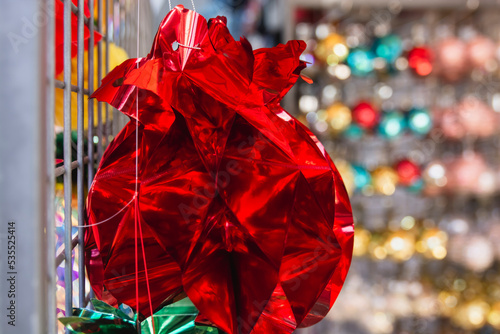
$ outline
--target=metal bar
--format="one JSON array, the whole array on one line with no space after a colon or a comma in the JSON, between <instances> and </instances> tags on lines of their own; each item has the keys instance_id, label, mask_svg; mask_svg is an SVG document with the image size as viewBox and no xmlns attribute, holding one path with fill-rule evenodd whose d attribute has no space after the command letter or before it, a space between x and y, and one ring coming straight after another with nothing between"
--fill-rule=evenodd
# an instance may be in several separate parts
<instances>
[{"instance_id":1,"label":"metal bar","mask_svg":"<svg viewBox=\"0 0 500 334\"><path fill-rule=\"evenodd\" d=\"M82 91L84 87L84 5L84 0L78 0L78 34L77 39L78 43L77 58L77 85L80 89L77 96L77 159L78 163L77 176L77 199L78 221L78 237L79 245L78 252L79 292L79 307L84 307L85 291L85 274L84 227L84 184L84 148L83 144L84 140L83 134L84 130L84 103Z\"/></svg>"},{"instance_id":2,"label":"metal bar","mask_svg":"<svg viewBox=\"0 0 500 334\"><path fill-rule=\"evenodd\" d=\"M88 40L88 84L88 88L89 92L94 93L94 28L94 20L90 20L92 21L89 27L90 36ZM87 135L88 145L88 157L94 157L94 144L93 140L94 134L94 110L95 100L89 100L88 105L88 131ZM96 159L92 158L87 167L88 186L88 190L90 191L94 176L94 165ZM94 0L88 0L88 4L90 13L90 17L94 18ZM91 296L93 294L93 290L91 288L90 292Z\"/></svg>"},{"instance_id":3,"label":"metal bar","mask_svg":"<svg viewBox=\"0 0 500 334\"><path fill-rule=\"evenodd\" d=\"M105 74L109 73L109 44L111 36L110 31L110 26L109 21L110 17L109 6L109 1L105 0L105 17L104 15L106 29L105 27L106 34L105 45L106 43L105 54ZM105 119L106 121L105 126L103 145L107 146L111 132L110 113L109 109L109 105L107 103L104 105L105 111ZM111 28L114 29L114 27Z\"/></svg>"},{"instance_id":4,"label":"metal bar","mask_svg":"<svg viewBox=\"0 0 500 334\"><path fill-rule=\"evenodd\" d=\"M51 275L47 266L48 253L46 232L50 191L50 181L46 151L46 144L54 133L50 133L46 121L50 112L47 108L50 103L47 93L48 78L55 73L49 72L47 51L50 46L47 42L48 31L47 27L46 2L39 0L3 1L0 12L0 44L2 48L0 55L0 196L0 263L2 267L0 282L2 318L0 322L0 333L5 334L23 333L36 334L46 334L49 327L48 309ZM7 255L13 256L15 252L15 261L8 266ZM15 296L7 296L12 284L15 291ZM12 240L15 236L15 250L12 247ZM12 249L8 250L8 240Z\"/></svg>"},{"instance_id":5,"label":"metal bar","mask_svg":"<svg viewBox=\"0 0 500 334\"><path fill-rule=\"evenodd\" d=\"M99 163L102 157L103 153L103 145L102 141L103 133L102 107L102 103L98 102L97 113L98 111L98 115L97 135L98 139L97 148L97 162ZM100 83L102 79L102 72L103 68L102 59L102 48L103 40L100 40L97 46L97 59L98 83ZM98 23L97 23L99 31L103 31L102 19L103 11L102 4L102 0L98 0Z\"/></svg>"},{"instance_id":6,"label":"metal bar","mask_svg":"<svg viewBox=\"0 0 500 334\"><path fill-rule=\"evenodd\" d=\"M113 0L113 41L115 44L119 44L119 34L122 27L120 23L120 5L119 0ZM113 124L112 135L115 136L120 130L120 112L115 108L113 108L113 119L112 126Z\"/></svg>"},{"instance_id":7,"label":"metal bar","mask_svg":"<svg viewBox=\"0 0 500 334\"><path fill-rule=\"evenodd\" d=\"M63 244L60 248L60 249L57 250L55 260L55 268L59 267L61 264L66 258L65 251L66 253L66 248ZM71 252L77 245L81 244L79 242L79 237L77 233L71 240Z\"/></svg>"},{"instance_id":8,"label":"metal bar","mask_svg":"<svg viewBox=\"0 0 500 334\"><path fill-rule=\"evenodd\" d=\"M83 92L84 95L89 95L91 94L89 90L84 88L82 89L80 89L80 87L76 85L71 85L71 91L77 93ZM66 85L65 82L61 81L56 79L54 83L55 88L64 89L65 89Z\"/></svg>"},{"instance_id":9,"label":"metal bar","mask_svg":"<svg viewBox=\"0 0 500 334\"><path fill-rule=\"evenodd\" d=\"M54 173L55 177L58 177L63 175L66 174L66 167L63 165L64 166L56 167ZM75 161L72 161L71 164L70 170L73 170L79 167L79 163L76 159ZM89 161L88 155L83 158L83 165L87 164Z\"/></svg>"},{"instance_id":10,"label":"metal bar","mask_svg":"<svg viewBox=\"0 0 500 334\"><path fill-rule=\"evenodd\" d=\"M94 20L91 20L89 27L89 31L90 35L88 41L88 89L91 94L94 90ZM94 157L93 129L94 131L94 100L88 100L88 131L87 135L88 145L88 150L87 157ZM88 164L87 168L88 178L88 189L90 190L94 175L94 162L92 158L92 161ZM94 0L88 0L88 4L90 13L90 17L94 18Z\"/></svg>"},{"instance_id":11,"label":"metal bar","mask_svg":"<svg viewBox=\"0 0 500 334\"><path fill-rule=\"evenodd\" d=\"M64 178L64 211L65 215L64 219L65 235L64 241L65 247L65 256L67 260L65 266L65 311L70 315L73 306L72 301L72 252L70 245L72 237L72 209L71 205L72 199L72 180L71 165L72 157L71 134L71 125L72 127L71 117L71 66L72 29L71 24L71 0L65 0L64 3L64 60L64 81L66 84L64 90L64 128L63 137L64 167L65 171Z\"/></svg>"},{"instance_id":12,"label":"metal bar","mask_svg":"<svg viewBox=\"0 0 500 334\"><path fill-rule=\"evenodd\" d=\"M47 322L46 333L56 333L57 329L56 309L57 305L57 299L55 294L57 281L56 275L56 271L51 269L55 267L55 209L54 205L55 191L55 176L53 170L55 155L55 143L54 132L55 116L53 111L55 110L55 79L53 74L55 71L55 51L54 47L48 47L45 53L46 55L45 63L47 68L46 82L46 106L47 112L45 121L47 132L45 147L46 147L45 154L47 158L46 168L47 196L46 208L47 212L46 225L46 244L47 250L46 254L47 282L47 302L46 306L47 318ZM45 38L42 38L46 45L53 46L55 41L55 22L54 18L49 16L47 21ZM55 6L54 0L47 0L42 3L42 8L48 12Z\"/></svg>"}]
</instances>

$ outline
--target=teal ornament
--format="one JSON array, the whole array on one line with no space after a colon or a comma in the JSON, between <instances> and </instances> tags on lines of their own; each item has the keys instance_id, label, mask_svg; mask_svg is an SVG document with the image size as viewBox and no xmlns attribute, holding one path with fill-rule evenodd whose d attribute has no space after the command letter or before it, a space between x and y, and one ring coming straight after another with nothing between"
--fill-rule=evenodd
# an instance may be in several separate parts
<instances>
[{"instance_id":1,"label":"teal ornament","mask_svg":"<svg viewBox=\"0 0 500 334\"><path fill-rule=\"evenodd\" d=\"M380 134L387 139L391 139L399 137L405 130L406 126L406 122L404 117L401 112L393 111L385 112L382 116L379 126L378 130Z\"/></svg>"},{"instance_id":2,"label":"teal ornament","mask_svg":"<svg viewBox=\"0 0 500 334\"><path fill-rule=\"evenodd\" d=\"M426 108L414 108L409 112L408 117L408 125L411 131L418 135L425 135L429 133L432 128L433 124L431 116L429 112Z\"/></svg>"},{"instance_id":3,"label":"teal ornament","mask_svg":"<svg viewBox=\"0 0 500 334\"><path fill-rule=\"evenodd\" d=\"M343 131L342 135L345 137L345 138L354 140L362 138L363 134L364 136L364 131L359 125L352 123Z\"/></svg>"},{"instance_id":4,"label":"teal ornament","mask_svg":"<svg viewBox=\"0 0 500 334\"><path fill-rule=\"evenodd\" d=\"M363 167L359 165L352 165L352 168L354 172L354 181L356 190L361 190L370 184L371 184L371 174Z\"/></svg>"},{"instance_id":5,"label":"teal ornament","mask_svg":"<svg viewBox=\"0 0 500 334\"><path fill-rule=\"evenodd\" d=\"M425 184L422 178L418 178L420 179L415 180L412 184L408 186L408 190L413 193L420 193L423 189L425 185Z\"/></svg>"},{"instance_id":6,"label":"teal ornament","mask_svg":"<svg viewBox=\"0 0 500 334\"><path fill-rule=\"evenodd\" d=\"M374 68L373 63L375 56L372 51L368 49L363 47L358 47L360 48L355 48L351 50L347 58L347 63L350 68L353 75L360 76L366 76L373 72Z\"/></svg>"},{"instance_id":7,"label":"teal ornament","mask_svg":"<svg viewBox=\"0 0 500 334\"><path fill-rule=\"evenodd\" d=\"M373 45L373 51L377 57L381 57L391 64L395 62L397 58L401 56L403 50L403 46L402 41L399 36L394 34L390 34L383 37L376 39Z\"/></svg>"}]
</instances>

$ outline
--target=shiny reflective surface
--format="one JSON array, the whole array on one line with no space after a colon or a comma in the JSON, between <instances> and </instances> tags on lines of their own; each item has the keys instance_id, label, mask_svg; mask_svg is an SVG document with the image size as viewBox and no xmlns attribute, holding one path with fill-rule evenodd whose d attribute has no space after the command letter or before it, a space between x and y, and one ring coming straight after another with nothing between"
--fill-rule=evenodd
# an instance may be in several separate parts
<instances>
[{"instance_id":1,"label":"shiny reflective surface","mask_svg":"<svg viewBox=\"0 0 500 334\"><path fill-rule=\"evenodd\" d=\"M132 119L110 145L103 158L88 197L88 223L93 225L86 234L87 266L92 286L98 297L112 304L127 303L148 317L149 305L142 251L138 251L139 306L136 302L134 215L138 215L142 230L153 308L158 308L184 291L199 311L197 323L214 325L228 333L291 333L297 326L309 326L321 320L332 306L342 286L351 261L353 241L353 221L349 200L339 173L323 147L311 132L279 106L279 102L296 81L306 64L298 59L305 47L305 42L295 41L269 49L253 50L246 39L235 41L227 31L225 18L219 17L208 22L197 13L177 6L162 22L149 55L145 58L128 60L111 72L93 97L111 104ZM139 162L139 192L135 198L135 163L137 153ZM136 151L136 124L138 120L139 147Z\"/></svg>"}]
</instances>

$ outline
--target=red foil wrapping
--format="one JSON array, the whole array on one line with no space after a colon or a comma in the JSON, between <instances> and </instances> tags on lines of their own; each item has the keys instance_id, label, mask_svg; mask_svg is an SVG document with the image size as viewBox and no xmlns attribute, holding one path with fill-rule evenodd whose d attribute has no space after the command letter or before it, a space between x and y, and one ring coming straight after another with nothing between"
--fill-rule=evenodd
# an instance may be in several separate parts
<instances>
[{"instance_id":1,"label":"red foil wrapping","mask_svg":"<svg viewBox=\"0 0 500 334\"><path fill-rule=\"evenodd\" d=\"M126 303L146 315L150 315L145 271L140 242L137 258L135 254L135 216L141 225L153 308L159 307L185 292L200 312L197 322L214 325L228 333L291 333L296 327L313 325L326 315L340 292L351 262L353 242L353 220L349 200L340 175L322 145L311 132L281 107L279 102L296 81L306 64L298 59L306 44L301 41L292 41L274 48L253 50L246 39L234 40L227 29L224 16L208 21L196 13L177 5L164 19L155 38L151 52L146 58L130 59L116 68L105 78L93 97L110 104L130 117L130 121L109 146L103 157L88 197L88 231L86 235L87 265L90 280L97 297L111 303ZM138 192L136 196L136 155L138 155ZM139 305L135 304L136 283L139 289ZM136 151L136 124L138 128L138 147Z\"/></svg>"}]
</instances>

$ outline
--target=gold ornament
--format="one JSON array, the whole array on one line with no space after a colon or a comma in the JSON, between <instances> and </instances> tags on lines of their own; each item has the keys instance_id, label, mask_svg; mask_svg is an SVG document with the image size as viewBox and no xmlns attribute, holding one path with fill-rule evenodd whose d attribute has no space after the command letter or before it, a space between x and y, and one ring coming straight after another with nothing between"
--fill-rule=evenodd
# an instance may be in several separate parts
<instances>
[{"instance_id":1,"label":"gold ornament","mask_svg":"<svg viewBox=\"0 0 500 334\"><path fill-rule=\"evenodd\" d=\"M344 184L349 195L352 195L355 189L354 175L354 171L351 165L346 161L342 159L336 159L334 162L344 182Z\"/></svg>"},{"instance_id":2,"label":"gold ornament","mask_svg":"<svg viewBox=\"0 0 500 334\"><path fill-rule=\"evenodd\" d=\"M315 50L315 54L317 58L331 66L334 66L346 59L349 53L349 49L346 42L346 39L342 36L336 33L332 33L324 39L319 42Z\"/></svg>"},{"instance_id":3,"label":"gold ornament","mask_svg":"<svg viewBox=\"0 0 500 334\"><path fill-rule=\"evenodd\" d=\"M383 166L384 167L379 167L373 171L372 176L372 182L376 192L385 195L389 196L394 194L399 179L397 174L395 170L391 167Z\"/></svg>"},{"instance_id":4,"label":"gold ornament","mask_svg":"<svg viewBox=\"0 0 500 334\"><path fill-rule=\"evenodd\" d=\"M415 252L415 237L413 233L404 230L400 230L391 234L387 239L385 243L385 247L388 254L393 258L398 261L407 261L412 257Z\"/></svg>"},{"instance_id":5,"label":"gold ornament","mask_svg":"<svg viewBox=\"0 0 500 334\"><path fill-rule=\"evenodd\" d=\"M343 104L339 102L336 102L330 106L326 111L327 115L327 121L333 133L336 134L340 133L346 129L351 123L352 119L351 111L348 107Z\"/></svg>"}]
</instances>

